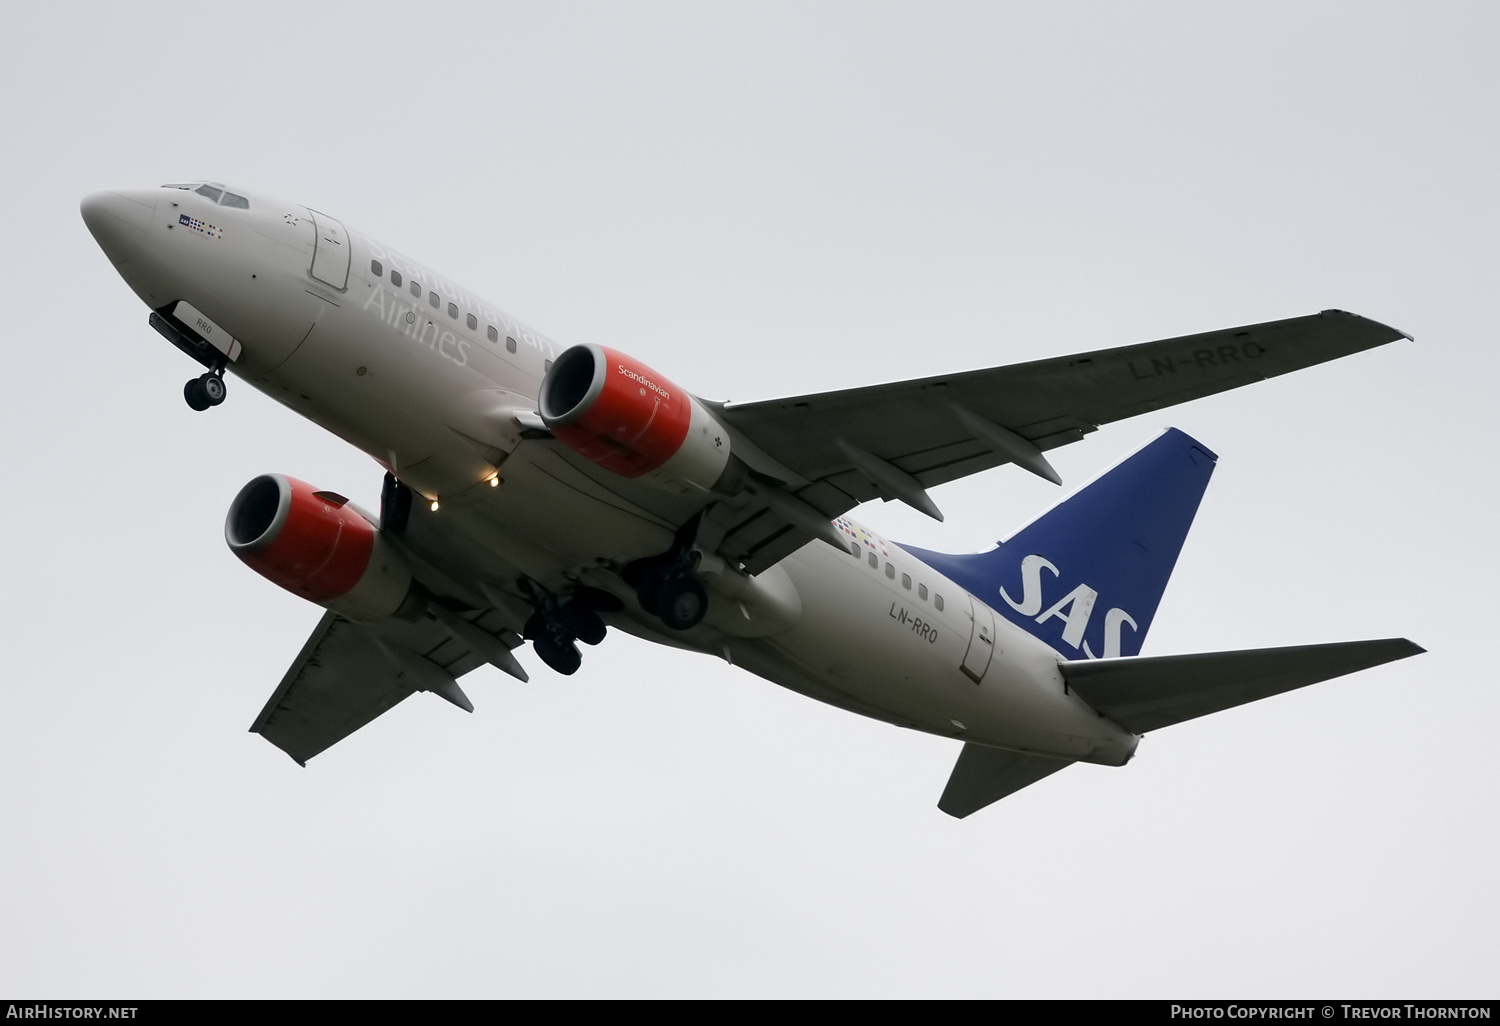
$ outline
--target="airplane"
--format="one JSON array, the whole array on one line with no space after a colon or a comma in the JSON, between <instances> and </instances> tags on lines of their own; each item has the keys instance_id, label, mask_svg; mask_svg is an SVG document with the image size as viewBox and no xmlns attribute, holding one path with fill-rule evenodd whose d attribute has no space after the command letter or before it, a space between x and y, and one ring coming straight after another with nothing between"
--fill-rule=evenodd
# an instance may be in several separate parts
<instances>
[{"instance_id":1,"label":"airplane","mask_svg":"<svg viewBox=\"0 0 1500 1026\"><path fill-rule=\"evenodd\" d=\"M720 403L697 397L631 356L597 344L562 346L473 293L319 210L206 181L96 192L81 201L82 219L118 273L149 308L149 325L203 368L184 385L185 402L199 412L224 403L229 373L361 449L385 470L378 512L282 473L256 476L231 501L224 532L231 551L262 575L325 613L250 728L302 765L419 690L473 711L457 679L485 663L526 682L516 651L524 645L556 674L572 674L612 627L655 642L716 656L777 684L847 711L963 743L938 808L959 819L1077 762L1124 766L1144 733L1424 651L1405 638L1159 657L1139 654L1218 457L1201 442L1171 428L991 551L955 556L897 544L846 516L862 502L899 501L941 521L930 488L1009 463L1060 485L1045 451L1077 441L1102 425L1411 337L1374 321L1338 310L1059 358L760 402Z\"/></svg>"}]
</instances>

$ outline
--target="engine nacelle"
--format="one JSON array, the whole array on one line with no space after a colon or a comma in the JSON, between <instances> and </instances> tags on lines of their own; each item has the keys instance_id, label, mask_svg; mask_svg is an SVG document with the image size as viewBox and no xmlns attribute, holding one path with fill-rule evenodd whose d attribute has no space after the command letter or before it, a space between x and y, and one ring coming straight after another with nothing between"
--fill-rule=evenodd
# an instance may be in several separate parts
<instances>
[{"instance_id":1,"label":"engine nacelle","mask_svg":"<svg viewBox=\"0 0 1500 1026\"><path fill-rule=\"evenodd\" d=\"M381 538L374 523L340 494L317 490L304 482L281 475L261 475L244 486L233 501L225 523L225 538L232 551L253 570L292 593L356 619L380 619L397 613L413 592L412 574L405 560Z\"/></svg>"},{"instance_id":2,"label":"engine nacelle","mask_svg":"<svg viewBox=\"0 0 1500 1026\"><path fill-rule=\"evenodd\" d=\"M540 386L539 414L556 438L584 457L623 477L648 479L682 491L692 486L710 490L720 480L730 460L730 438L722 423L693 396L623 353L594 344L571 347L558 357Z\"/></svg>"}]
</instances>

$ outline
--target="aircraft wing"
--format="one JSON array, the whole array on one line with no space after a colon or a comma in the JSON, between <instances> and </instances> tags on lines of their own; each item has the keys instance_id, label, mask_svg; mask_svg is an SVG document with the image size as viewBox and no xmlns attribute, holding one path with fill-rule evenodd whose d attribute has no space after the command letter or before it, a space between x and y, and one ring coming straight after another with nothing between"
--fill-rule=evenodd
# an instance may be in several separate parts
<instances>
[{"instance_id":1,"label":"aircraft wing","mask_svg":"<svg viewBox=\"0 0 1500 1026\"><path fill-rule=\"evenodd\" d=\"M301 765L418 691L431 691L468 712L473 708L455 679L492 659L505 659L495 651L521 643L519 636L495 636L483 620L500 616L492 612L474 619L462 618L466 625L457 629L432 618L372 625L356 623L330 611L325 615L251 727Z\"/></svg>"},{"instance_id":2,"label":"aircraft wing","mask_svg":"<svg viewBox=\"0 0 1500 1026\"><path fill-rule=\"evenodd\" d=\"M718 551L757 574L816 536L807 515L814 511L827 521L872 498L899 499L942 519L924 489L1012 461L1056 481L1042 451L1079 440L1100 425L1213 394L1410 337L1393 328L1343 311L1329 310L1317 314L1028 363L763 402L724 405L717 410L756 476L775 482L802 504L800 509L752 501L715 513L723 539Z\"/></svg>"}]
</instances>

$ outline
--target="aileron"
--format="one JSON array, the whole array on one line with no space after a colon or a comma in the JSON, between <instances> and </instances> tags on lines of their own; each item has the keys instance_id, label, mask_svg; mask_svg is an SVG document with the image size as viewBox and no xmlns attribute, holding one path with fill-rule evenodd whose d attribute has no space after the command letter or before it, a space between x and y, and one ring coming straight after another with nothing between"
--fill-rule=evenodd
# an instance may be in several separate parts
<instances>
[{"instance_id":1,"label":"aileron","mask_svg":"<svg viewBox=\"0 0 1500 1026\"><path fill-rule=\"evenodd\" d=\"M775 460L800 473L820 478L851 461L840 457L839 438L899 466L912 455L969 441L987 450L986 467L1014 461L954 411L955 406L1043 450L1067 443L1106 423L1213 394L1405 338L1405 333L1356 315L1330 310L1319 314L1008 366L771 401L723 406L724 419Z\"/></svg>"}]
</instances>

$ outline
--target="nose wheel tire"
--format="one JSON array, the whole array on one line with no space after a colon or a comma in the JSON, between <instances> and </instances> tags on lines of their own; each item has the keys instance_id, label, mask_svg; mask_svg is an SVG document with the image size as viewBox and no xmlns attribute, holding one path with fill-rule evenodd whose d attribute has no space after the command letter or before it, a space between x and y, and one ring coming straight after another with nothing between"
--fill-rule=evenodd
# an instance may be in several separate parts
<instances>
[{"instance_id":1,"label":"nose wheel tire","mask_svg":"<svg viewBox=\"0 0 1500 1026\"><path fill-rule=\"evenodd\" d=\"M195 411L201 412L207 410L210 404L204 392L201 379L196 378L188 381L184 387L184 398L188 406Z\"/></svg>"},{"instance_id":2,"label":"nose wheel tire","mask_svg":"<svg viewBox=\"0 0 1500 1026\"><path fill-rule=\"evenodd\" d=\"M223 377L211 372L188 381L184 387L184 397L187 404L191 409L201 412L224 402L227 392Z\"/></svg>"}]
</instances>

